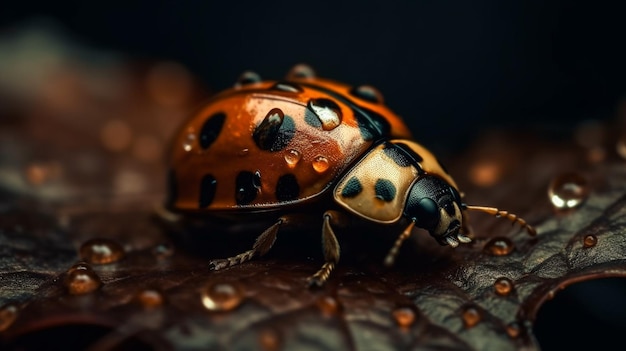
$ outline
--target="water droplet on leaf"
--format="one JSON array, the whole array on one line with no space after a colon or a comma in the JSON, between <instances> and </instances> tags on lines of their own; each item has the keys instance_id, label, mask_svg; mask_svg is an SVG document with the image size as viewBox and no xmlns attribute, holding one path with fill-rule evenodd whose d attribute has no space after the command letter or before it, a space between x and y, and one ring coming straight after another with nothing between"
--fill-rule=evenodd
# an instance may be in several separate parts
<instances>
[{"instance_id":1,"label":"water droplet on leaf","mask_svg":"<svg viewBox=\"0 0 626 351\"><path fill-rule=\"evenodd\" d=\"M416 316L415 311L409 307L400 307L392 310L392 316L397 325L403 328L407 328L411 326L415 322Z\"/></svg>"},{"instance_id":2,"label":"water droplet on leaf","mask_svg":"<svg viewBox=\"0 0 626 351\"><path fill-rule=\"evenodd\" d=\"M510 279L505 277L501 277L496 280L494 284L494 288L496 293L501 296L506 296L510 294L512 292L513 288L513 283Z\"/></svg>"},{"instance_id":3,"label":"water droplet on leaf","mask_svg":"<svg viewBox=\"0 0 626 351\"><path fill-rule=\"evenodd\" d=\"M208 310L215 311L229 311L234 309L240 305L243 299L243 292L239 286L231 283L212 283L205 288L202 295L202 303Z\"/></svg>"},{"instance_id":4,"label":"water droplet on leaf","mask_svg":"<svg viewBox=\"0 0 626 351\"><path fill-rule=\"evenodd\" d=\"M18 307L12 304L8 304L0 308L0 331L4 331L10 327L16 319L18 315Z\"/></svg>"},{"instance_id":5,"label":"water droplet on leaf","mask_svg":"<svg viewBox=\"0 0 626 351\"><path fill-rule=\"evenodd\" d=\"M597 238L595 235L586 235L583 239L583 247L586 248L590 248L596 246L597 244L598 239Z\"/></svg>"},{"instance_id":6,"label":"water droplet on leaf","mask_svg":"<svg viewBox=\"0 0 626 351\"><path fill-rule=\"evenodd\" d=\"M98 238L89 240L81 245L80 250L80 255L82 259L92 264L106 264L116 262L123 258L125 254L124 250L120 244L112 240L103 238Z\"/></svg>"},{"instance_id":7,"label":"water droplet on leaf","mask_svg":"<svg viewBox=\"0 0 626 351\"><path fill-rule=\"evenodd\" d=\"M555 208L560 210L571 209L580 206L587 198L589 191L588 185L586 179L577 173L565 173L553 179L550 184L548 192L549 198Z\"/></svg>"},{"instance_id":8,"label":"water droplet on leaf","mask_svg":"<svg viewBox=\"0 0 626 351\"><path fill-rule=\"evenodd\" d=\"M95 291L101 287L102 283L99 277L87 263L78 263L70 268L66 274L64 281L64 284L70 294L75 295L86 294Z\"/></svg>"},{"instance_id":9,"label":"water droplet on leaf","mask_svg":"<svg viewBox=\"0 0 626 351\"><path fill-rule=\"evenodd\" d=\"M484 251L494 256L504 256L510 254L513 250L515 246L513 242L509 238L503 237L497 237L493 238L486 243L484 247Z\"/></svg>"},{"instance_id":10,"label":"water droplet on leaf","mask_svg":"<svg viewBox=\"0 0 626 351\"><path fill-rule=\"evenodd\" d=\"M164 259L170 257L174 254L174 247L172 244L166 243L161 243L163 244L159 244L152 248L152 254L158 259Z\"/></svg>"},{"instance_id":11,"label":"water droplet on leaf","mask_svg":"<svg viewBox=\"0 0 626 351\"><path fill-rule=\"evenodd\" d=\"M466 307L462 312L462 317L465 328L471 328L478 324L481 321L482 317L479 311L474 307L469 306L471 307Z\"/></svg>"},{"instance_id":12,"label":"water droplet on leaf","mask_svg":"<svg viewBox=\"0 0 626 351\"><path fill-rule=\"evenodd\" d=\"M272 351L279 350L281 345L281 340L279 335L276 331L269 329L265 329L260 332L258 336L258 341L262 351Z\"/></svg>"},{"instance_id":13,"label":"water droplet on leaf","mask_svg":"<svg viewBox=\"0 0 626 351\"><path fill-rule=\"evenodd\" d=\"M334 297L330 296L324 296L317 300L317 305L325 316L330 316L336 314L339 310L340 306L339 303Z\"/></svg>"},{"instance_id":14,"label":"water droplet on leaf","mask_svg":"<svg viewBox=\"0 0 626 351\"><path fill-rule=\"evenodd\" d=\"M153 308L158 307L163 305L165 299L161 292L157 290L153 289L148 289L141 291L137 294L136 299L144 308Z\"/></svg>"}]
</instances>

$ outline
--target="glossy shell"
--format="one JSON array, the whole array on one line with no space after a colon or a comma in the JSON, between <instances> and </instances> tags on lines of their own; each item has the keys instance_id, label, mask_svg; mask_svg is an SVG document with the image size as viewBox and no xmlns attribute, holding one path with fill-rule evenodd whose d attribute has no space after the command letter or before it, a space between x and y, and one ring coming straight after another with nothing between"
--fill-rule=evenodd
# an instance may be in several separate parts
<instances>
[{"instance_id":1,"label":"glossy shell","mask_svg":"<svg viewBox=\"0 0 626 351\"><path fill-rule=\"evenodd\" d=\"M419 177L426 174L436 175L442 178L449 184L456 188L455 182L441 165L432 153L419 144L408 140L391 140L386 141L375 147L363 157L339 180L333 194L336 202L351 212L371 221L388 224L398 221L402 216L410 188Z\"/></svg>"},{"instance_id":2,"label":"glossy shell","mask_svg":"<svg viewBox=\"0 0 626 351\"><path fill-rule=\"evenodd\" d=\"M312 199L333 188L338 178L378 140L393 138L410 138L410 133L400 118L388 109L377 92L368 86L354 88L332 81L307 77L282 82L249 80L235 88L223 92L213 98L183 126L174 139L170 161L169 183L170 191L169 207L174 210L191 211L227 211L231 210L252 211L285 207Z\"/></svg>"}]
</instances>

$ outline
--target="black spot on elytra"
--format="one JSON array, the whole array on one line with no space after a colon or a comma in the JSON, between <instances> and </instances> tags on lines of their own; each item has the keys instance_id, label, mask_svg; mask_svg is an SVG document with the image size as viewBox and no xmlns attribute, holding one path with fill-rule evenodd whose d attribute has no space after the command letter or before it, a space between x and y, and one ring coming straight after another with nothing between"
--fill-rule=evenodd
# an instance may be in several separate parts
<instances>
[{"instance_id":1,"label":"black spot on elytra","mask_svg":"<svg viewBox=\"0 0 626 351\"><path fill-rule=\"evenodd\" d=\"M308 125L312 127L321 129L322 128L322 124L320 120L316 114L312 111L308 109L306 110L305 111L304 120Z\"/></svg>"},{"instance_id":2,"label":"black spot on elytra","mask_svg":"<svg viewBox=\"0 0 626 351\"><path fill-rule=\"evenodd\" d=\"M292 174L285 174L280 177L277 182L276 189L276 198L280 201L287 201L297 199L300 189L296 177Z\"/></svg>"},{"instance_id":3,"label":"black spot on elytra","mask_svg":"<svg viewBox=\"0 0 626 351\"><path fill-rule=\"evenodd\" d=\"M360 181L354 176L347 181L347 182L342 190L341 195L343 197L347 198L351 198L357 196L363 189L363 188Z\"/></svg>"},{"instance_id":4,"label":"black spot on elytra","mask_svg":"<svg viewBox=\"0 0 626 351\"><path fill-rule=\"evenodd\" d=\"M375 184L375 191L376 197L382 200L387 202L391 201L395 198L396 194L396 188L390 180L386 179L378 179Z\"/></svg>"},{"instance_id":5,"label":"black spot on elytra","mask_svg":"<svg viewBox=\"0 0 626 351\"><path fill-rule=\"evenodd\" d=\"M260 174L258 171L254 173L247 171L241 171L237 176L236 180L235 195L235 200L238 205L246 205L252 202L256 197L258 193L261 183Z\"/></svg>"},{"instance_id":6,"label":"black spot on elytra","mask_svg":"<svg viewBox=\"0 0 626 351\"><path fill-rule=\"evenodd\" d=\"M382 103L383 99L382 95L378 90L371 86L367 85L363 85L361 86L355 87L350 90L350 94L363 100L368 101L374 103Z\"/></svg>"},{"instance_id":7,"label":"black spot on elytra","mask_svg":"<svg viewBox=\"0 0 626 351\"><path fill-rule=\"evenodd\" d=\"M202 148L206 149L216 140L220 133L226 118L226 114L222 112L218 112L207 118L202 127L200 131L199 138L199 143Z\"/></svg>"},{"instance_id":8,"label":"black spot on elytra","mask_svg":"<svg viewBox=\"0 0 626 351\"><path fill-rule=\"evenodd\" d=\"M200 186L199 203L199 208L205 208L211 204L215 196L216 192L217 180L211 174L207 174L202 178Z\"/></svg>"},{"instance_id":9,"label":"black spot on elytra","mask_svg":"<svg viewBox=\"0 0 626 351\"><path fill-rule=\"evenodd\" d=\"M295 124L293 120L290 116L286 116L280 109L276 108L270 110L264 119L254 130L252 137L258 147L263 150L268 150L273 152L282 150L289 144L295 133Z\"/></svg>"},{"instance_id":10,"label":"black spot on elytra","mask_svg":"<svg viewBox=\"0 0 626 351\"><path fill-rule=\"evenodd\" d=\"M355 107L352 108L356 111L355 115L362 138L366 141L369 141L379 139L390 134L391 127L388 121L380 115L370 110L360 107Z\"/></svg>"},{"instance_id":11,"label":"black spot on elytra","mask_svg":"<svg viewBox=\"0 0 626 351\"><path fill-rule=\"evenodd\" d=\"M167 198L165 204L166 208L171 208L176 200L178 196L178 190L176 177L175 173L173 169L170 169L167 174L167 191L168 189Z\"/></svg>"},{"instance_id":12,"label":"black spot on elytra","mask_svg":"<svg viewBox=\"0 0 626 351\"><path fill-rule=\"evenodd\" d=\"M408 155L400 149L393 144L389 143L385 143L383 150L383 152L397 164L401 167L407 167L411 165L411 160L407 157Z\"/></svg>"},{"instance_id":13,"label":"black spot on elytra","mask_svg":"<svg viewBox=\"0 0 626 351\"><path fill-rule=\"evenodd\" d=\"M278 82L269 88L271 90L276 90L285 92L298 93L303 91L303 90L299 85L289 82Z\"/></svg>"}]
</instances>

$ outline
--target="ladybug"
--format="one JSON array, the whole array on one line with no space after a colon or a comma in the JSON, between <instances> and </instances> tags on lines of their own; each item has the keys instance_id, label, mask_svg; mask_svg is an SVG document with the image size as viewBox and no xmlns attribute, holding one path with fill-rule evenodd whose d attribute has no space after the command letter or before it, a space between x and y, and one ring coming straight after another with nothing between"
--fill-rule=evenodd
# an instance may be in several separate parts
<instances>
[{"instance_id":1,"label":"ladybug","mask_svg":"<svg viewBox=\"0 0 626 351\"><path fill-rule=\"evenodd\" d=\"M256 73L245 72L234 87L218 94L186 122L174 139L170 160L168 208L174 212L205 215L216 218L240 218L245 215L259 214L275 218L275 222L259 235L251 249L233 257L211 261L211 268L217 270L241 263L269 252L281 227L288 224L299 213L319 213L325 264L308 279L311 285L323 285L340 259L340 248L333 228L346 224L345 218L350 217L383 225L402 225L404 229L387 255L384 264L392 265L402 242L410 236L414 226L426 229L440 244L454 247L471 241L467 212L473 210L505 218L524 227L532 235L537 234L532 227L516 215L491 207L470 206L464 203L455 182L431 151L411 140L411 133L402 120L385 105L382 95L375 88L366 85L353 87L337 82L316 77L313 70L305 65L296 65L283 81L262 81Z\"/></svg>"}]
</instances>

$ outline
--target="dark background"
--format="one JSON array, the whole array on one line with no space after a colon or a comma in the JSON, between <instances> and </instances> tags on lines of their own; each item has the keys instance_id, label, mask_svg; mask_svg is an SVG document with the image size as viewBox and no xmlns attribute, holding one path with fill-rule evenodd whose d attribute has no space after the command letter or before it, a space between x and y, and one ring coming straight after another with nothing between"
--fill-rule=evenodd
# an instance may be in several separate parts
<instances>
[{"instance_id":1,"label":"dark background","mask_svg":"<svg viewBox=\"0 0 626 351\"><path fill-rule=\"evenodd\" d=\"M97 49L113 50L138 60L174 60L186 66L209 90L215 91L230 87L241 72L250 69L269 79L279 79L296 63L305 62L313 66L319 75L353 84L372 84L382 91L389 106L404 117L418 140L438 152L454 152L479 137L481 132L493 128L530 128L547 135L564 135L581 120L615 118L618 104L626 95L626 6L618 2L586 1L416 1L412 2L352 0L340 2L302 1L279 2L153 1L84 3L36 2L20 1L2 5L0 12L0 35L10 35L12 30L33 21L53 21L78 44ZM619 318L604 322L584 311L612 311L624 316L623 298L609 298L616 285L623 287L623 280L616 280L607 288L604 282L588 283L562 292L541 311L537 333L545 349L581 347L579 335L587 333L603 338L602 334L619 338Z\"/></svg>"},{"instance_id":2,"label":"dark background","mask_svg":"<svg viewBox=\"0 0 626 351\"><path fill-rule=\"evenodd\" d=\"M418 140L437 151L459 150L486 128L529 127L551 131L572 126L584 119L613 118L618 101L626 94L625 7L618 2L586 1L385 1L351 0L342 2L302 1L277 2L157 1L74 3L14 1L0 10L0 30L4 32L35 19L47 18L58 22L72 38L89 47L114 50L138 59L170 59L182 63L211 90L220 90L230 86L242 71L252 69L269 79L279 79L296 63L307 62L321 75L354 85L366 83L379 87L391 107L406 119Z\"/></svg>"}]
</instances>

